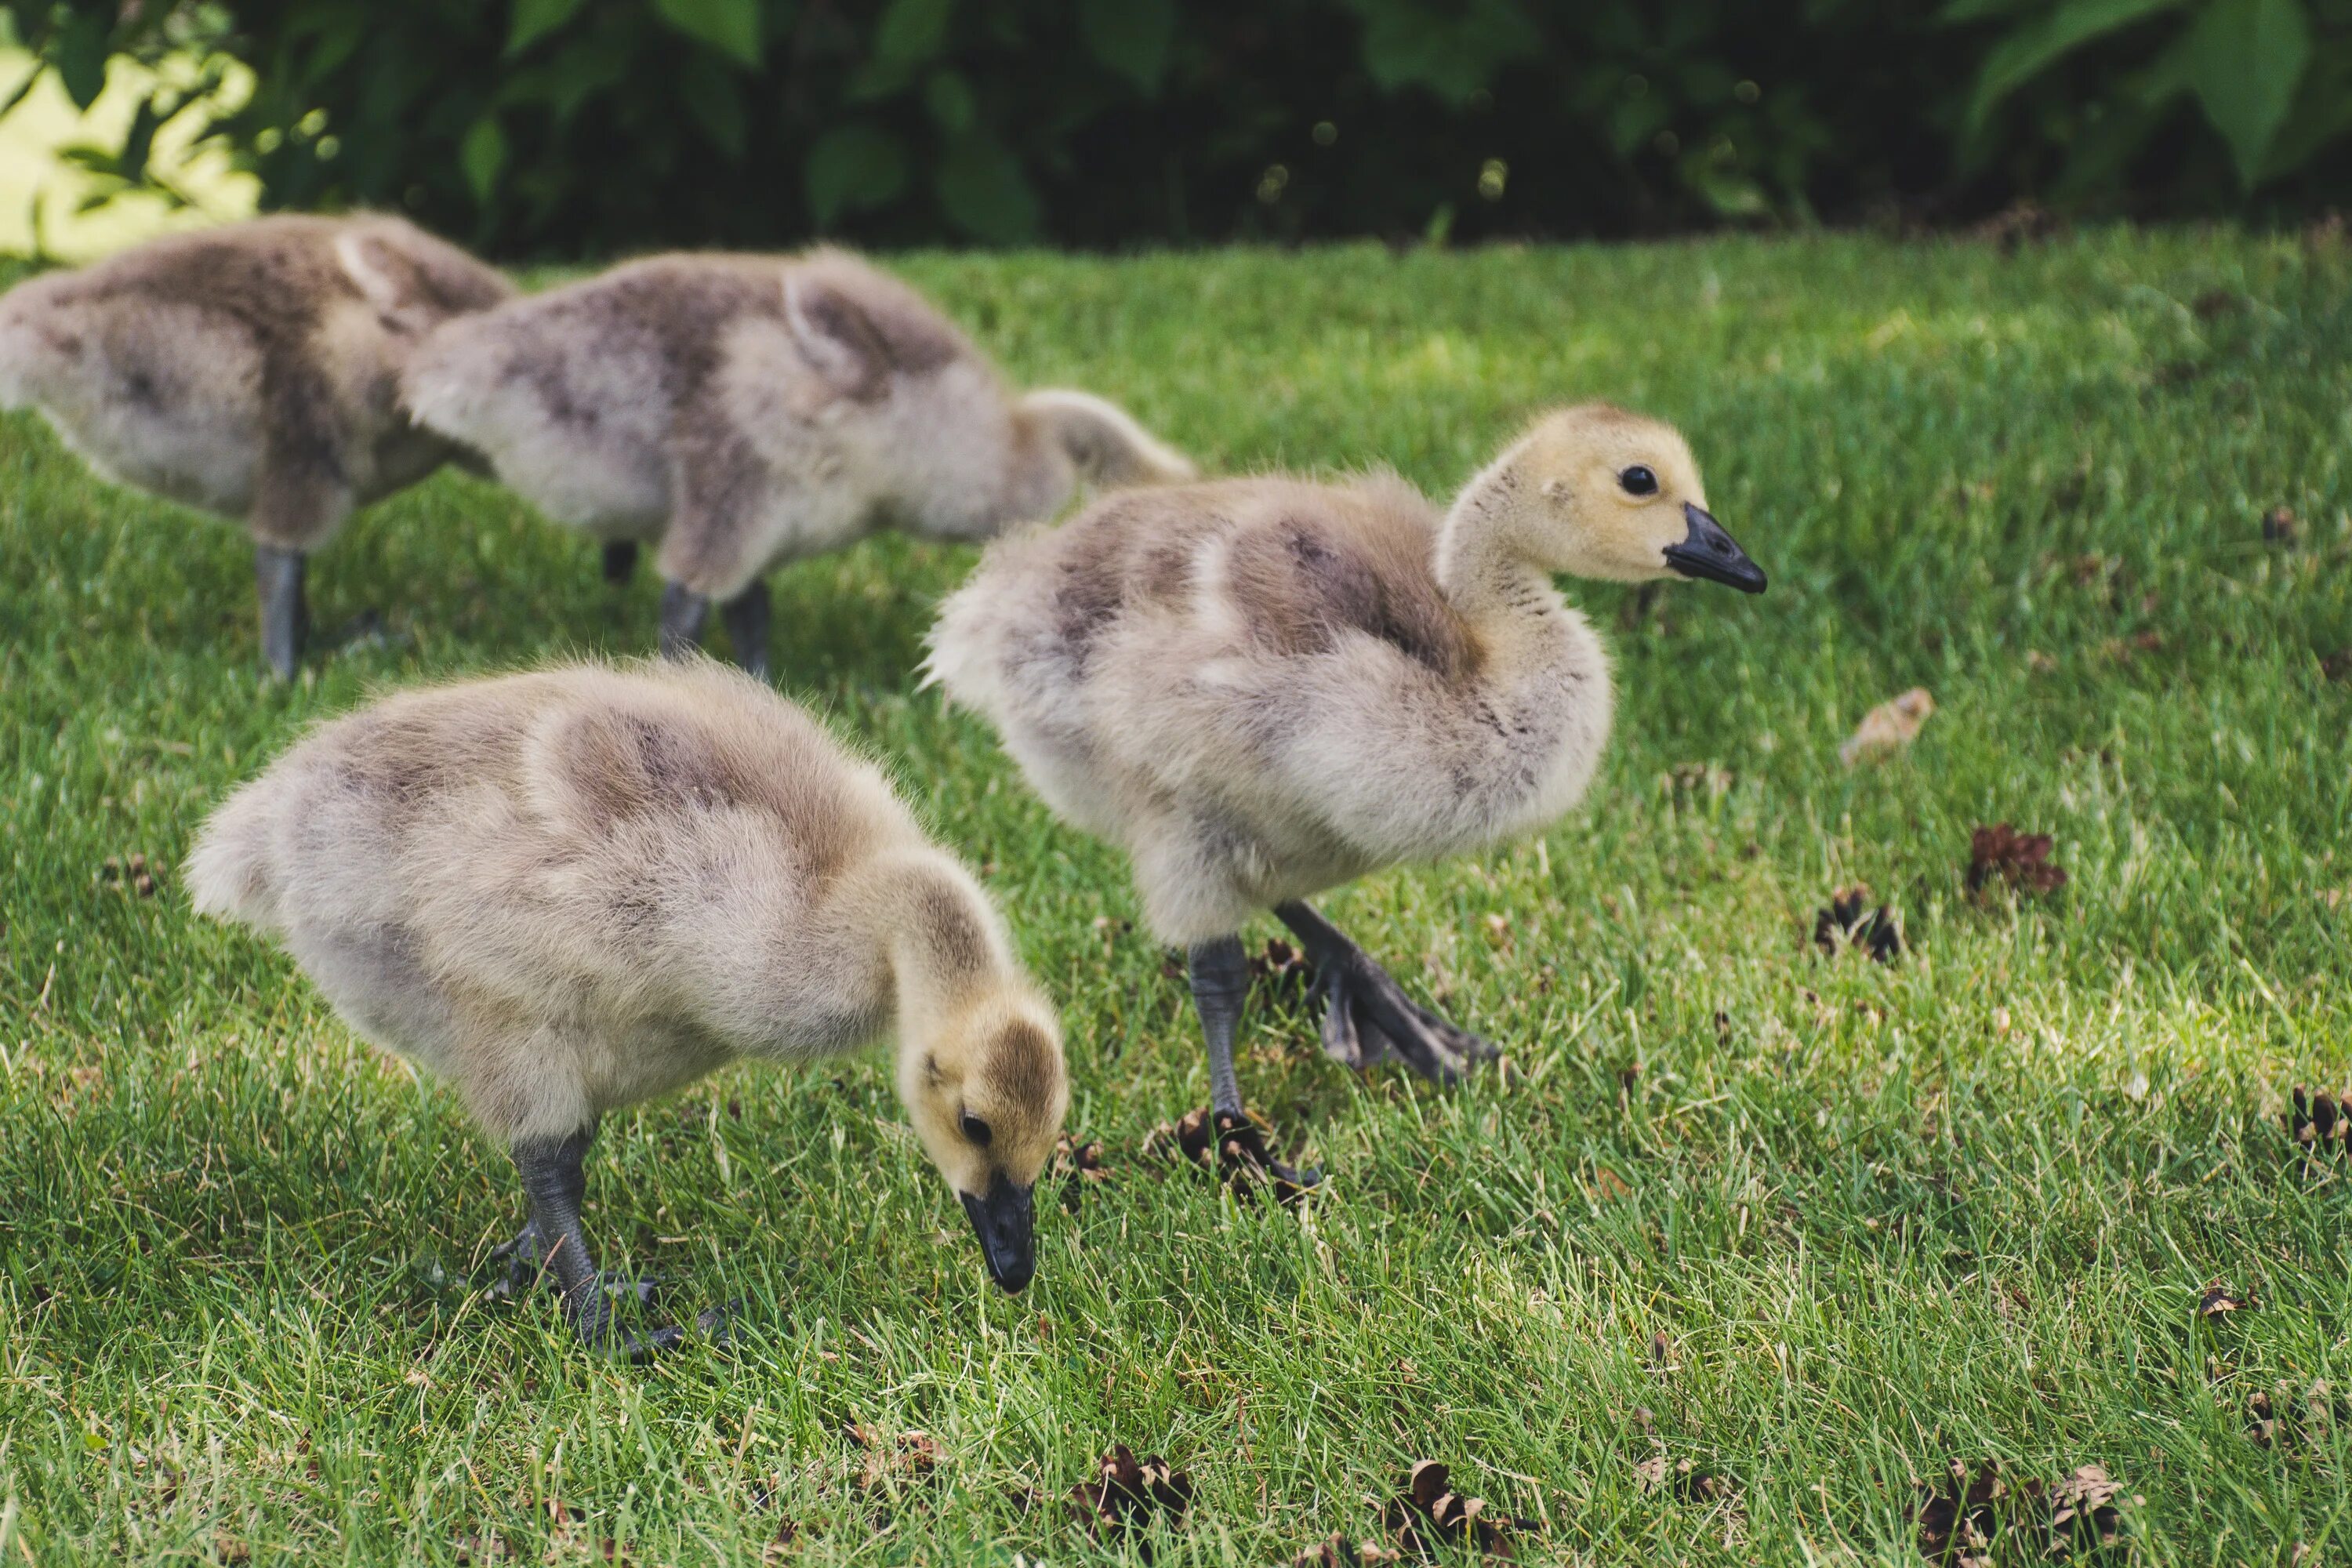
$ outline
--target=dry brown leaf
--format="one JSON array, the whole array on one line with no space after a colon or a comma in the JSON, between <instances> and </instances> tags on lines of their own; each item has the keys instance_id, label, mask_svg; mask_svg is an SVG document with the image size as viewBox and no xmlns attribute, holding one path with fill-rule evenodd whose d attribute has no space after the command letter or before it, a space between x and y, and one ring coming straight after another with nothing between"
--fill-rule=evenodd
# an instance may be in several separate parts
<instances>
[{"instance_id":1,"label":"dry brown leaf","mask_svg":"<svg viewBox=\"0 0 2352 1568\"><path fill-rule=\"evenodd\" d=\"M1864 760L1882 757L1903 749L1915 740L1927 718L1936 710L1933 697L1925 688L1913 688L1871 710L1850 737L1838 749L1842 764L1850 769Z\"/></svg>"}]
</instances>

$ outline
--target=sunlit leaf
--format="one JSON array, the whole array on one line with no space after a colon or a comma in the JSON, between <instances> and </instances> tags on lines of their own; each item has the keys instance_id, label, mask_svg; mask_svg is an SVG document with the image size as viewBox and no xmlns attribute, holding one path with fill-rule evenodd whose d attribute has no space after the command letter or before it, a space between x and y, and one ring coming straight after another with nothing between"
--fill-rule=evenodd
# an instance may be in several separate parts
<instances>
[{"instance_id":1,"label":"sunlit leaf","mask_svg":"<svg viewBox=\"0 0 2352 1568\"><path fill-rule=\"evenodd\" d=\"M741 159L747 149L748 113L741 88L734 75L707 54L687 61L678 77L678 93L688 116L716 147L733 159Z\"/></svg>"},{"instance_id":2,"label":"sunlit leaf","mask_svg":"<svg viewBox=\"0 0 2352 1568\"><path fill-rule=\"evenodd\" d=\"M2021 87L2076 49L2098 38L2162 11L2177 8L2181 0L2065 0L2050 13L2010 34L1992 48L1979 69L1968 116L1970 131L1980 129L2001 102Z\"/></svg>"},{"instance_id":3,"label":"sunlit leaf","mask_svg":"<svg viewBox=\"0 0 2352 1568\"><path fill-rule=\"evenodd\" d=\"M877 61L887 66L902 67L923 63L936 57L944 46L955 0L890 0L877 25L873 41L873 53Z\"/></svg>"},{"instance_id":4,"label":"sunlit leaf","mask_svg":"<svg viewBox=\"0 0 2352 1568\"><path fill-rule=\"evenodd\" d=\"M972 237L992 244L1014 244L1034 237L1039 216L1037 198L1013 153L992 137L974 133L957 140L935 170L934 189L944 213L956 226Z\"/></svg>"},{"instance_id":5,"label":"sunlit leaf","mask_svg":"<svg viewBox=\"0 0 2352 1568\"><path fill-rule=\"evenodd\" d=\"M477 202L488 203L509 155L506 135L495 117L483 116L469 129L459 148L459 166Z\"/></svg>"},{"instance_id":6,"label":"sunlit leaf","mask_svg":"<svg viewBox=\"0 0 2352 1568\"><path fill-rule=\"evenodd\" d=\"M2231 147L2242 184L2251 190L2261 174L2269 151L2294 100L2295 91L2310 58L2310 30L2301 0L2212 0L2189 33L2193 86L2205 112Z\"/></svg>"},{"instance_id":7,"label":"sunlit leaf","mask_svg":"<svg viewBox=\"0 0 2352 1568\"><path fill-rule=\"evenodd\" d=\"M1419 85L1458 105L1488 83L1496 70L1508 60L1531 57L1542 49L1542 34L1513 0L1470 0L1463 5L1438 5L1427 0L1353 0L1354 7L1365 18L1362 60L1377 83L1386 90Z\"/></svg>"},{"instance_id":8,"label":"sunlit leaf","mask_svg":"<svg viewBox=\"0 0 2352 1568\"><path fill-rule=\"evenodd\" d=\"M509 33L504 52L510 56L520 53L542 37L569 23L580 10L584 0L516 0Z\"/></svg>"},{"instance_id":9,"label":"sunlit leaf","mask_svg":"<svg viewBox=\"0 0 2352 1568\"><path fill-rule=\"evenodd\" d=\"M1177 17L1173 0L1079 0L1077 17L1080 35L1096 59L1135 83L1146 94L1156 93L1167 66L1170 48L1175 35Z\"/></svg>"},{"instance_id":10,"label":"sunlit leaf","mask_svg":"<svg viewBox=\"0 0 2352 1568\"><path fill-rule=\"evenodd\" d=\"M712 46L746 65L755 66L761 62L762 49L760 0L653 0L655 10L669 26L685 35Z\"/></svg>"},{"instance_id":11,"label":"sunlit leaf","mask_svg":"<svg viewBox=\"0 0 2352 1568\"><path fill-rule=\"evenodd\" d=\"M950 136L959 135L970 128L975 119L976 102L972 89L962 74L952 69L942 69L932 73L925 87L925 103L935 122Z\"/></svg>"},{"instance_id":12,"label":"sunlit leaf","mask_svg":"<svg viewBox=\"0 0 2352 1568\"><path fill-rule=\"evenodd\" d=\"M87 110L103 90L109 53L110 6L85 5L76 8L59 34L55 61L62 85L78 109Z\"/></svg>"},{"instance_id":13,"label":"sunlit leaf","mask_svg":"<svg viewBox=\"0 0 2352 1568\"><path fill-rule=\"evenodd\" d=\"M900 142L887 131L867 124L853 123L835 127L820 137L811 148L803 167L804 187L813 216L819 229L827 228L840 214L884 205L902 192L908 175L908 159Z\"/></svg>"}]
</instances>

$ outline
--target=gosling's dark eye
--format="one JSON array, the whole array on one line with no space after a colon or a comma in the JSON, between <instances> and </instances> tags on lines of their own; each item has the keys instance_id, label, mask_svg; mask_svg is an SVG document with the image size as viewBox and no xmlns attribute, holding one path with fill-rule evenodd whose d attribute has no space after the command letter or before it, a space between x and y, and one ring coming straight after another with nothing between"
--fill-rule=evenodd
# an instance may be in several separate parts
<instances>
[{"instance_id":1,"label":"gosling's dark eye","mask_svg":"<svg viewBox=\"0 0 2352 1568\"><path fill-rule=\"evenodd\" d=\"M992 1138L992 1130L987 1122L973 1114L965 1111L961 1118L961 1130L965 1137L974 1144L986 1148L991 1142Z\"/></svg>"},{"instance_id":2,"label":"gosling's dark eye","mask_svg":"<svg viewBox=\"0 0 2352 1568\"><path fill-rule=\"evenodd\" d=\"M1657 479L1652 469L1645 466L1636 465L1623 470L1619 477L1623 489L1630 495L1643 497L1655 494L1658 489Z\"/></svg>"}]
</instances>

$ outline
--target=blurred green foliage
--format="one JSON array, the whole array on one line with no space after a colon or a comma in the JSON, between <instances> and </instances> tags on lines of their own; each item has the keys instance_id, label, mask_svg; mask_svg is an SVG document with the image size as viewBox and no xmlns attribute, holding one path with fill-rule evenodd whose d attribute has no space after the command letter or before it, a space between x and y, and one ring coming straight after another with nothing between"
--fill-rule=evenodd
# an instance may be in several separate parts
<instances>
[{"instance_id":1,"label":"blurred green foliage","mask_svg":"<svg viewBox=\"0 0 2352 1568\"><path fill-rule=\"evenodd\" d=\"M0 0L16 32L85 104L96 94L108 52L188 52L246 62L258 79L251 101L212 129L259 178L273 207L391 206L501 255L586 255L667 243L774 245L827 234L869 242L1116 243L1238 238L1629 234L1731 222L1957 222L2016 203L2141 216L2309 215L2352 192L2352 0ZM186 100L158 95L108 171L138 184L147 140Z\"/></svg>"}]
</instances>

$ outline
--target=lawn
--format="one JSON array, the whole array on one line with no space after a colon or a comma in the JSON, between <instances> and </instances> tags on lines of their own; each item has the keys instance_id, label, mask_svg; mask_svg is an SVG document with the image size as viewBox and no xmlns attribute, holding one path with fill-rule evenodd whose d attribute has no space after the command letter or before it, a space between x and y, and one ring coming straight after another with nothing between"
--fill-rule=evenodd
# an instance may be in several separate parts
<instances>
[{"instance_id":1,"label":"lawn","mask_svg":"<svg viewBox=\"0 0 2352 1568\"><path fill-rule=\"evenodd\" d=\"M1404 979L1509 1047L1517 1070L1447 1091L1328 1064L1301 1011L1254 1011L1243 1087L1330 1184L1297 1214L1144 1157L1146 1134L1208 1097L1190 1002L1143 934L1118 856L1053 822L975 720L912 688L926 619L972 554L883 539L776 578L781 684L890 763L935 829L982 869L1068 1027L1075 1133L1101 1142L1110 1177L1042 1205L1037 1281L1004 1298L903 1121L880 1058L798 1077L742 1069L608 1122L591 1163L589 1223L608 1261L659 1270L677 1310L748 1297L746 1339L633 1369L575 1351L548 1300L497 1301L477 1287L523 1210L511 1170L443 1089L359 1046L279 955L191 915L173 869L206 810L312 721L399 683L652 645L657 584L607 591L588 546L485 483L448 474L356 520L311 575L326 656L294 687L258 681L248 552L236 531L98 483L30 417L0 428L0 1560L818 1563L1036 1559L1278 1563L1335 1531L1371 1538L1407 1465L1432 1457L1518 1529L1523 1559L1584 1563L1917 1562L1912 1480L1991 1458L2018 1488L2099 1464L2122 1486L2125 1551L2143 1563L2337 1563L2352 1547L2352 1160L2296 1161L2279 1116L2293 1087L2352 1081L2352 250L2327 237L2110 232L2023 247L1745 238L1647 247L907 258L900 262L1020 378L1114 395L1216 469L1390 464L1442 494L1545 404L1601 395L1678 421L1706 470L1713 510L1772 576L1769 594L1571 587L1612 645L1622 693L1616 741L1587 806L1538 842L1372 879L1327 906ZM1058 1503L1113 1442L1168 1457L1197 1489L1182 1528L1093 1544ZM1974 827L2050 833L2067 884L2046 895L1964 886ZM1897 913L1906 949L1890 964L1814 947L1814 910L1855 882ZM1940 705L1907 752L1848 772L1835 752L1867 709L1916 684ZM2200 1310L2217 1280L2249 1305Z\"/></svg>"}]
</instances>

